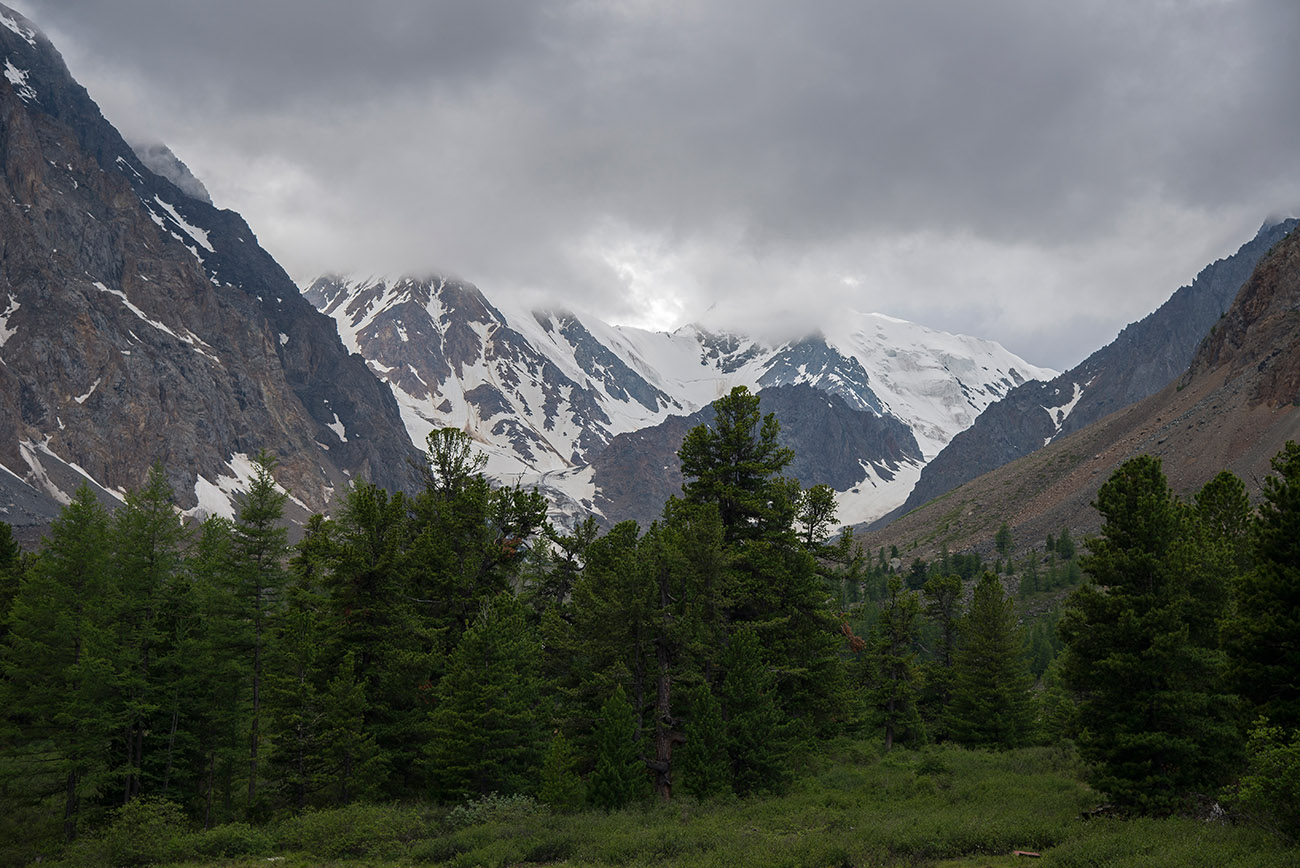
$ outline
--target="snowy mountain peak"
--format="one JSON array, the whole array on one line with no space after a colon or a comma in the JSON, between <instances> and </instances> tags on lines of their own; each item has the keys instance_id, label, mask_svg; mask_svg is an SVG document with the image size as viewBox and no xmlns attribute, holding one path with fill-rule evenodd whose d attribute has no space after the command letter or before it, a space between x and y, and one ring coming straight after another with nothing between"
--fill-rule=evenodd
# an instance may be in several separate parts
<instances>
[{"instance_id":1,"label":"snowy mountain peak","mask_svg":"<svg viewBox=\"0 0 1300 868\"><path fill-rule=\"evenodd\" d=\"M488 472L498 477L551 488L556 501L593 504L590 466L614 438L694 414L738 384L754 390L803 385L839 397L847 411L901 422L915 439L918 462L927 461L986 406L1025 380L1055 376L1054 372L1030 365L994 342L940 332L888 316L847 312L834 318L834 327L775 342L691 324L668 333L612 325L570 309L519 310L494 306L474 285L449 277L349 277L328 274L303 290L308 300L335 320L344 345L365 357L372 371L388 383L401 407L412 442L421 447L429 430L449 425L470 432L488 456ZM880 515L904 499L920 468L871 476L880 456L862 456L862 467L875 495L855 498L855 513L842 520L862 520L857 511Z\"/></svg>"}]
</instances>

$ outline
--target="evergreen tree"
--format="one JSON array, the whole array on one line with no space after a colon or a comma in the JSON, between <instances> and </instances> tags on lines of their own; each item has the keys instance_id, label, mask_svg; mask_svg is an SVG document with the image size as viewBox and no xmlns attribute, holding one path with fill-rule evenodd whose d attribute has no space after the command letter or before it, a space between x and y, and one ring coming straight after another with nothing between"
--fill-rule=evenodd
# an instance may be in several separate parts
<instances>
[{"instance_id":1,"label":"evergreen tree","mask_svg":"<svg viewBox=\"0 0 1300 868\"><path fill-rule=\"evenodd\" d=\"M684 791L699 799L706 799L730 791L730 761L728 753L727 732L719 702L706 683L700 683L689 689L685 698L690 715L684 727L685 743L680 750L675 775Z\"/></svg>"},{"instance_id":2,"label":"evergreen tree","mask_svg":"<svg viewBox=\"0 0 1300 868\"><path fill-rule=\"evenodd\" d=\"M679 452L683 475L687 480L682 487L687 503L717 504L728 544L740 539L757 538L774 529L789 529L794 513L796 492L783 484L780 475L793 459L793 451L778 444L779 424L772 413L760 418L759 399L741 385L713 403L715 418L713 425L700 425L688 432Z\"/></svg>"},{"instance_id":3,"label":"evergreen tree","mask_svg":"<svg viewBox=\"0 0 1300 868\"><path fill-rule=\"evenodd\" d=\"M5 714L19 735L13 765L42 799L54 799L64 838L70 841L77 835L80 818L112 782L112 739L122 731L123 714L116 676L119 664L110 616L117 604L113 596L108 564L109 517L89 488L83 485L53 523L33 564L20 585L10 613L8 643L5 649L3 692Z\"/></svg>"},{"instance_id":4,"label":"evergreen tree","mask_svg":"<svg viewBox=\"0 0 1300 868\"><path fill-rule=\"evenodd\" d=\"M583 783L576 770L577 758L572 744L557 730L553 735L542 760L538 797L541 802L558 811L573 811L581 807L585 797Z\"/></svg>"},{"instance_id":5,"label":"evergreen tree","mask_svg":"<svg viewBox=\"0 0 1300 868\"><path fill-rule=\"evenodd\" d=\"M923 589L924 614L936 633L933 657L923 667L923 703L930 728L930 736L937 741L948 736L946 717L953 690L954 667L962 609L962 585L958 576L935 576L927 581Z\"/></svg>"},{"instance_id":6,"label":"evergreen tree","mask_svg":"<svg viewBox=\"0 0 1300 868\"><path fill-rule=\"evenodd\" d=\"M117 606L114 617L120 651L118 681L125 704L126 719L122 739L125 756L123 801L130 801L141 793L147 734L166 732L162 717L167 691L161 675L179 676L175 666L160 665L162 658L183 650L167 641L175 637L175 627L169 622L176 613L169 596L181 590L176 586L189 536L175 505L173 492L160 464L152 466L145 487L127 494L123 505L114 516L111 572ZM173 718L177 710L173 707L166 709L166 718Z\"/></svg>"},{"instance_id":7,"label":"evergreen tree","mask_svg":"<svg viewBox=\"0 0 1300 868\"><path fill-rule=\"evenodd\" d=\"M1005 595L1003 585L993 573L986 571L975 588L971 606L961 623L959 647L954 659L953 695L948 718L949 730L954 740L969 746L1008 748L1022 745L1027 741L1031 726L1030 680L1022 656L1024 643L1012 599Z\"/></svg>"},{"instance_id":8,"label":"evergreen tree","mask_svg":"<svg viewBox=\"0 0 1300 868\"><path fill-rule=\"evenodd\" d=\"M525 792L534 780L540 754L537 710L539 699L538 659L541 647L526 620L524 607L510 593L501 593L483 606L474 624L466 631L449 659L447 669L436 689L429 727L431 738L427 750L431 776L440 798L450 802L494 792L509 793Z\"/></svg>"},{"instance_id":9,"label":"evergreen tree","mask_svg":"<svg viewBox=\"0 0 1300 868\"><path fill-rule=\"evenodd\" d=\"M750 625L741 625L735 632L722 659L724 673L719 692L726 723L727 752L730 759L732 784L736 793L743 796L758 791L780 792L787 784L791 775L789 764L790 736L774 692L774 680L767 667L757 631Z\"/></svg>"},{"instance_id":10,"label":"evergreen tree","mask_svg":"<svg viewBox=\"0 0 1300 868\"><path fill-rule=\"evenodd\" d=\"M1212 595L1206 602L1188 591L1204 579L1191 547L1178 543L1187 526L1186 508L1171 495L1158 459L1142 456L1124 463L1099 492L1096 505L1104 520L1101 536L1090 540L1083 566L1094 580L1072 594L1059 628L1067 647L1063 671L1065 682L1079 694L1080 751L1095 766L1094 785L1126 808L1155 813L1173 811L1194 793L1211 791L1220 784L1239 742L1231 718L1234 703L1222 688L1222 657L1192 626L1211 621L1222 595Z\"/></svg>"},{"instance_id":11,"label":"evergreen tree","mask_svg":"<svg viewBox=\"0 0 1300 868\"><path fill-rule=\"evenodd\" d=\"M647 790L645 765L640 755L636 715L619 685L602 706L596 723L595 734L596 757L594 769L588 781L588 798L594 806L608 810L620 809L643 796Z\"/></svg>"},{"instance_id":12,"label":"evergreen tree","mask_svg":"<svg viewBox=\"0 0 1300 868\"><path fill-rule=\"evenodd\" d=\"M1010 557L1013 541L1011 530L1007 523L1003 522L1000 526L995 536L995 547L1001 558L1006 559Z\"/></svg>"},{"instance_id":13,"label":"evergreen tree","mask_svg":"<svg viewBox=\"0 0 1300 868\"><path fill-rule=\"evenodd\" d=\"M233 528L235 593L250 661L251 691L248 744L247 806L250 811L255 808L262 743L262 697L267 646L272 637L278 609L288 577L284 562L288 554L287 530L280 525L287 494L280 490L271 473L276 461L264 451L257 458L253 477L246 492L239 496L236 522Z\"/></svg>"},{"instance_id":14,"label":"evergreen tree","mask_svg":"<svg viewBox=\"0 0 1300 868\"><path fill-rule=\"evenodd\" d=\"M1274 724L1288 730L1300 730L1300 543L1300 445L1290 441L1272 461L1273 474L1263 481L1263 498L1253 530L1254 567L1239 578L1235 588L1236 611L1225 627L1225 643L1230 653L1231 678L1245 697Z\"/></svg>"},{"instance_id":15,"label":"evergreen tree","mask_svg":"<svg viewBox=\"0 0 1300 868\"><path fill-rule=\"evenodd\" d=\"M868 640L867 673L868 683L873 699L872 704L880 714L884 726L885 750L889 752L896 741L916 742L923 740L919 711L917 704L921 681L917 657L917 644L919 637L920 608L914 592L904 589L900 577L890 576L887 596Z\"/></svg>"}]
</instances>

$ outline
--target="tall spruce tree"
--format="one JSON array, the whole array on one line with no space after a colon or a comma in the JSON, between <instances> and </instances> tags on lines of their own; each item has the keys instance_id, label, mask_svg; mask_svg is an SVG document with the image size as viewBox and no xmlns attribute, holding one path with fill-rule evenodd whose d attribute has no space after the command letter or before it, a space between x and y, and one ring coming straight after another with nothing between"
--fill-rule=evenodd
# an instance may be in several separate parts
<instances>
[{"instance_id":1,"label":"tall spruce tree","mask_svg":"<svg viewBox=\"0 0 1300 868\"><path fill-rule=\"evenodd\" d=\"M146 733L161 734L171 721L162 720L168 692L161 676L179 676L175 666L160 665L165 656L183 651L171 641L176 638L175 626L170 623L177 612L170 595L183 592L177 584L189 536L175 505L173 491L160 464L152 466L144 488L127 493L123 506L117 510L113 521L111 575L117 590L114 618L120 650L119 689L125 702L126 721L122 737L125 750L123 802L140 796L145 763ZM174 707L166 710L166 718L173 718Z\"/></svg>"},{"instance_id":2,"label":"tall spruce tree","mask_svg":"<svg viewBox=\"0 0 1300 868\"><path fill-rule=\"evenodd\" d=\"M511 594L505 591L483 605L478 618L460 640L435 691L427 756L438 797L450 801L493 793L519 793L531 789L542 752L538 714L540 684L537 670L541 649L521 603Z\"/></svg>"},{"instance_id":3,"label":"tall spruce tree","mask_svg":"<svg viewBox=\"0 0 1300 868\"><path fill-rule=\"evenodd\" d=\"M637 717L621 685L616 687L601 707L595 726L595 765L588 781L588 798L593 806L607 810L618 810L643 797L648 791L645 765L642 759Z\"/></svg>"},{"instance_id":4,"label":"tall spruce tree","mask_svg":"<svg viewBox=\"0 0 1300 868\"><path fill-rule=\"evenodd\" d=\"M287 494L280 489L271 474L276 461L265 451L255 461L254 475L246 491L238 496L238 508L233 534L235 561L232 577L236 583L235 593L250 661L251 691L248 744L247 806L250 811L256 808L263 735L262 731L264 674L268 644L272 639L288 576L285 564L288 553L287 531L281 524Z\"/></svg>"},{"instance_id":5,"label":"tall spruce tree","mask_svg":"<svg viewBox=\"0 0 1300 868\"><path fill-rule=\"evenodd\" d=\"M52 523L47 537L18 589L10 615L2 684L5 714L18 733L11 768L29 775L27 781L61 818L63 838L70 841L78 835L79 821L113 781L113 738L121 734L124 717L117 681L119 663L111 616L117 605L109 573L109 516L88 487L83 485Z\"/></svg>"},{"instance_id":6,"label":"tall spruce tree","mask_svg":"<svg viewBox=\"0 0 1300 868\"><path fill-rule=\"evenodd\" d=\"M1273 474L1263 481L1263 498L1253 530L1255 566L1240 577L1235 588L1236 611L1226 625L1225 641L1230 654L1231 679L1249 701L1274 724L1291 731L1300 730L1300 445L1289 441L1272 462Z\"/></svg>"},{"instance_id":7,"label":"tall spruce tree","mask_svg":"<svg viewBox=\"0 0 1300 868\"><path fill-rule=\"evenodd\" d=\"M959 644L954 659L953 691L947 721L950 736L957 742L974 747L1012 748L1028 741L1032 719L1029 676L1023 659L1024 643L1013 600L1005 594L1001 581L991 572L985 572L975 588L970 608L961 622Z\"/></svg>"},{"instance_id":8,"label":"tall spruce tree","mask_svg":"<svg viewBox=\"0 0 1300 868\"><path fill-rule=\"evenodd\" d=\"M1222 655L1195 626L1211 622L1222 608L1222 594L1204 598L1191 592L1212 579L1196 559L1195 547L1179 542L1188 531L1188 511L1170 492L1158 458L1143 456L1125 462L1099 490L1096 506L1104 519L1100 537L1089 539L1082 564L1093 580L1071 595L1059 629L1067 646L1062 669L1067 685L1079 694L1080 751L1094 766L1093 784L1126 809L1159 814L1179 808L1196 794L1212 792L1223 780L1239 741L1232 719L1233 701L1222 685Z\"/></svg>"},{"instance_id":9,"label":"tall spruce tree","mask_svg":"<svg viewBox=\"0 0 1300 868\"><path fill-rule=\"evenodd\" d=\"M724 674L718 691L726 723L727 751L730 759L732 786L737 794L744 795L760 791L780 792L788 784L790 777L791 734L784 715L777 701L775 680L769 670L757 630L751 625L740 625L733 634L722 660Z\"/></svg>"},{"instance_id":10,"label":"tall spruce tree","mask_svg":"<svg viewBox=\"0 0 1300 868\"><path fill-rule=\"evenodd\" d=\"M900 576L890 575L888 582L888 594L881 606L880 615L868 638L868 653L865 658L867 680L873 706L878 712L884 728L884 746L886 751L891 750L896 741L917 742L924 738L918 704L921 680L917 649L920 631L920 608L915 592L904 589Z\"/></svg>"}]
</instances>

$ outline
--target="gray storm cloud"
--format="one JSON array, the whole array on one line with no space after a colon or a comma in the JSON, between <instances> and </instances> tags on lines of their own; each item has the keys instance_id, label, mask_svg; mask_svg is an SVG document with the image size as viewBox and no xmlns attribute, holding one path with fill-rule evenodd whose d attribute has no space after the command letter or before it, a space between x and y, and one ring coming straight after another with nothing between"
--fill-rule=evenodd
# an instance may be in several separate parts
<instances>
[{"instance_id":1,"label":"gray storm cloud","mask_svg":"<svg viewBox=\"0 0 1300 868\"><path fill-rule=\"evenodd\" d=\"M268 248L300 279L325 270L448 270L476 281L488 292L562 301L620 321L664 326L703 316L752 323L846 305L994 338L1037 363L1067 367L1154 307L1210 260L1233 251L1270 214L1291 212L1300 201L1299 4L1285 0L1126 2L718 2L331 2L14 0L13 5L49 32L79 78L129 138L165 141L207 186L217 204L243 212Z\"/></svg>"}]
</instances>

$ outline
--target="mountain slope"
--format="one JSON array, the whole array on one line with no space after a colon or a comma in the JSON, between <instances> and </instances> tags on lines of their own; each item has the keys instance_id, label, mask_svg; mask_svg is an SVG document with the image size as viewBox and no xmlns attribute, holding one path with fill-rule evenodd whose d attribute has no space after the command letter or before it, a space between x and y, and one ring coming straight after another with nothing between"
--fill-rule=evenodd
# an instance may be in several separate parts
<instances>
[{"instance_id":1,"label":"mountain slope","mask_svg":"<svg viewBox=\"0 0 1300 868\"><path fill-rule=\"evenodd\" d=\"M958 435L926 466L906 502L878 522L882 525L965 482L1036 450L1058 438L1084 428L1111 413L1156 392L1185 371L1202 339L1223 315L1262 257L1298 224L1294 219L1266 225L1233 255L1205 267L1190 285L1181 288L1155 312L1123 329L1117 338L1073 369L1049 381L1025 383L983 411L970 427Z\"/></svg>"},{"instance_id":2,"label":"mountain slope","mask_svg":"<svg viewBox=\"0 0 1300 868\"><path fill-rule=\"evenodd\" d=\"M1091 505L1100 486L1124 460L1144 453L1160 457L1173 489L1187 497L1225 467L1240 476L1254 495L1269 471L1269 461L1287 441L1300 439L1300 235L1294 231L1281 240L1262 259L1212 333L1201 343L1184 375L1160 391L1020 459L982 475L863 537L871 548L892 545L925 556L945 545L954 551L972 547L990 547L999 522L1010 522L1018 539L1034 542L1067 526L1084 534L1098 530L1099 518Z\"/></svg>"},{"instance_id":3,"label":"mountain slope","mask_svg":"<svg viewBox=\"0 0 1300 868\"><path fill-rule=\"evenodd\" d=\"M238 215L188 195L146 167L70 75L56 49L28 20L0 5L0 51L7 74L0 82L0 466L0 518L22 526L38 526L81 478L117 494L140 483L152 462L163 463L184 507L229 513L231 493L250 472L248 457L265 448L281 461L276 475L304 509L322 509L348 479L362 474L393 488L415 483L408 461L415 456L392 397L339 342L332 322L315 312Z\"/></svg>"},{"instance_id":4,"label":"mountain slope","mask_svg":"<svg viewBox=\"0 0 1300 868\"><path fill-rule=\"evenodd\" d=\"M375 373L387 381L401 406L412 441L419 444L433 427L450 426L469 431L489 457L488 471L499 478L539 485L573 510L593 508L615 521L625 506L642 515L648 504L633 505L615 491L676 489L677 485L647 478L649 463L600 460L619 438L667 425L649 438L673 437L682 417L692 416L738 384L756 391L800 384L840 399L828 405L839 426L862 426L864 435L850 438L858 450L851 471L834 474L844 517L854 521L881 514L902 501L924 462L992 402L1026 380L1055 373L1031 366L993 342L943 333L882 315L845 312L826 331L775 343L688 326L669 334L612 326L570 311L527 311L494 306L474 285L448 278L350 278L325 275L303 290L306 298L335 319L345 345L364 356ZM807 440L791 444L810 461L831 460L809 427ZM675 460L659 473L676 474Z\"/></svg>"}]
</instances>

